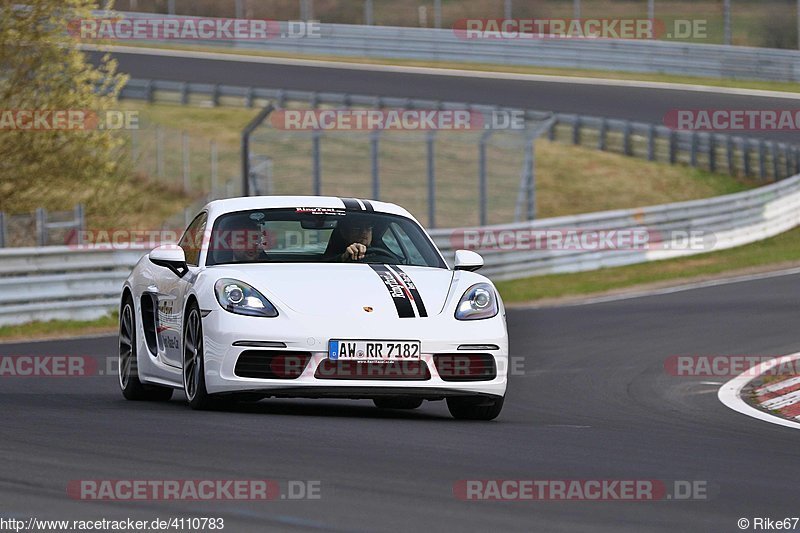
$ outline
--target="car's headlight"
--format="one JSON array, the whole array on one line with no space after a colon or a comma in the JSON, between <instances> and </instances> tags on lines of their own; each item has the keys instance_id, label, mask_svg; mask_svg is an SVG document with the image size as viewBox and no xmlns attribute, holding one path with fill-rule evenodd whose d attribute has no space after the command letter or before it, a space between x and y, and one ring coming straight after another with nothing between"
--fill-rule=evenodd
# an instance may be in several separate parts
<instances>
[{"instance_id":1,"label":"car's headlight","mask_svg":"<svg viewBox=\"0 0 800 533\"><path fill-rule=\"evenodd\" d=\"M278 316L278 312L274 305L265 297L259 292L251 286L243 282L232 279L220 279L215 284L215 291L216 297L221 306L228 311L237 314L262 317L274 317Z\"/></svg>"},{"instance_id":2,"label":"car's headlight","mask_svg":"<svg viewBox=\"0 0 800 533\"><path fill-rule=\"evenodd\" d=\"M492 318L498 314L498 303L494 288L489 283L479 283L469 288L462 297L459 303L454 317L459 320L475 320Z\"/></svg>"}]
</instances>

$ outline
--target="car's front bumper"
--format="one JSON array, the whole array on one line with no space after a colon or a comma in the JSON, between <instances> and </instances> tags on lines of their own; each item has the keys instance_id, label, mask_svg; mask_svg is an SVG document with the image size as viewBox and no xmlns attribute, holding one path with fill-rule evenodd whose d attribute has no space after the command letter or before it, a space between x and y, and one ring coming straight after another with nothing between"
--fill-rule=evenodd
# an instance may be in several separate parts
<instances>
[{"instance_id":1,"label":"car's front bumper","mask_svg":"<svg viewBox=\"0 0 800 533\"><path fill-rule=\"evenodd\" d=\"M508 356L508 340L504 318L500 315L492 319L462 322L442 315L421 319L400 319L392 322L355 320L344 317L305 317L301 320L297 317L259 318L236 315L217 308L204 318L206 387L211 394L251 392L267 396L304 397L368 398L402 395L431 399L467 395L504 396L507 384ZM328 359L328 343L331 339L417 340L421 342L421 358L429 372L427 379L325 379L317 375L318 367ZM284 343L285 348L263 348L268 352L302 352L310 354L310 361L296 379L261 379L236 376L236 362L244 351L261 349L233 345L243 341ZM434 360L434 354L465 354L488 353L494 358L496 374L493 379L481 381L445 381L440 375ZM498 349L484 350L458 350L465 345L495 345ZM372 366L382 363L363 363Z\"/></svg>"}]
</instances>

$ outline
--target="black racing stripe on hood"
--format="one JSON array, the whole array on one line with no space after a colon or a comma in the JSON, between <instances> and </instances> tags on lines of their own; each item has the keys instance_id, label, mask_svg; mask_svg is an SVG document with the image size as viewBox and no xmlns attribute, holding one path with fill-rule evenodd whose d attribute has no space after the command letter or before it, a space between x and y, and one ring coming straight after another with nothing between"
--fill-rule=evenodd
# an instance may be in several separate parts
<instances>
[{"instance_id":1,"label":"black racing stripe on hood","mask_svg":"<svg viewBox=\"0 0 800 533\"><path fill-rule=\"evenodd\" d=\"M341 200L344 204L346 209L349 210L363 211L364 210L361 205L356 199L352 198L341 198Z\"/></svg>"},{"instance_id":2,"label":"black racing stripe on hood","mask_svg":"<svg viewBox=\"0 0 800 533\"><path fill-rule=\"evenodd\" d=\"M427 317L428 315L422 298L415 284L409 275L402 270L399 266L393 266L393 269L397 271L399 277L406 286L413 297L415 303L420 317Z\"/></svg>"},{"instance_id":3,"label":"black racing stripe on hood","mask_svg":"<svg viewBox=\"0 0 800 533\"><path fill-rule=\"evenodd\" d=\"M385 265L375 264L370 264L370 266L382 280L392 299L396 308L399 318L415 318L416 316L413 307L404 287L395 275Z\"/></svg>"}]
</instances>

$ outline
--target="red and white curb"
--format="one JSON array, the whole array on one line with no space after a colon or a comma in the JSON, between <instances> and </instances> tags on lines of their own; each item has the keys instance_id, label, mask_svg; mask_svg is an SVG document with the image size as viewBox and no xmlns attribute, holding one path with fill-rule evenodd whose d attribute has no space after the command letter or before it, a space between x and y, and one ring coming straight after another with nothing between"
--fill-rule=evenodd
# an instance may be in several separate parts
<instances>
[{"instance_id":1,"label":"red and white curb","mask_svg":"<svg viewBox=\"0 0 800 533\"><path fill-rule=\"evenodd\" d=\"M755 391L757 403L763 408L772 411L778 411L781 415L772 414L755 408L741 398L741 392L750 382L773 369L782 365L792 366L794 361L800 359L800 352L776 358L762 363L750 369L723 385L718 392L718 398L726 406L740 413L771 423L800 430L800 383L800 377L794 376L759 388Z\"/></svg>"}]
</instances>

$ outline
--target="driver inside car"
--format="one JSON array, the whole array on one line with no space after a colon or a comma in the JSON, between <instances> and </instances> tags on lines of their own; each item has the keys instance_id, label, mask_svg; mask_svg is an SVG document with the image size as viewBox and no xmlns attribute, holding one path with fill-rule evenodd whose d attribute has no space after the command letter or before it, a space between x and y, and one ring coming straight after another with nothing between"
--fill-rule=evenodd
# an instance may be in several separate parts
<instances>
[{"instance_id":1,"label":"driver inside car","mask_svg":"<svg viewBox=\"0 0 800 533\"><path fill-rule=\"evenodd\" d=\"M349 216L339 221L331 237L325 256L335 262L351 262L363 260L373 240L373 223L365 217Z\"/></svg>"}]
</instances>

